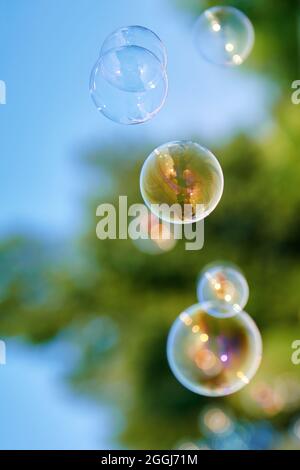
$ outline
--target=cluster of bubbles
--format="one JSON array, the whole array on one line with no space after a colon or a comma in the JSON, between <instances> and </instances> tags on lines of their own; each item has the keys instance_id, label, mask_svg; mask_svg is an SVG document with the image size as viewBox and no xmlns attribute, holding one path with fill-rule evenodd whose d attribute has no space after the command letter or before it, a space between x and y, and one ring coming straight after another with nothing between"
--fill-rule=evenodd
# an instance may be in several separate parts
<instances>
[{"instance_id":1,"label":"cluster of bubbles","mask_svg":"<svg viewBox=\"0 0 300 470\"><path fill-rule=\"evenodd\" d=\"M199 303L188 308L177 317L170 330L167 343L167 356L170 367L177 380L184 386L195 393L206 396L217 397L228 395L237 392L250 382L260 365L262 353L262 342L260 332L252 319L243 309L248 298L248 284L241 272L234 265L222 264L209 265L202 273L199 280L197 290Z\"/></svg>"},{"instance_id":2,"label":"cluster of bubbles","mask_svg":"<svg viewBox=\"0 0 300 470\"><path fill-rule=\"evenodd\" d=\"M282 450L287 449L300 450L300 416L293 417L288 426L287 432L280 434L266 419L250 422L246 420L237 419L233 412L225 407L214 404L204 408L199 414L198 419L198 426L199 438L193 439L183 439L176 443L175 448L179 450L266 450L275 449Z\"/></svg>"},{"instance_id":3,"label":"cluster of bubbles","mask_svg":"<svg viewBox=\"0 0 300 470\"><path fill-rule=\"evenodd\" d=\"M90 90L91 96L98 110L109 119L118 123L130 125L143 123L154 117L162 107L166 99L168 88L168 81L166 69L167 63L167 56L165 47L161 40L153 31L141 26L126 26L115 31L107 37L102 46L99 57L92 71L90 79ZM232 66L241 65L251 52L254 42L254 30L252 24L245 14L233 7L218 6L206 10L198 19L194 28L195 44L203 58L217 65Z\"/></svg>"},{"instance_id":4,"label":"cluster of bubbles","mask_svg":"<svg viewBox=\"0 0 300 470\"><path fill-rule=\"evenodd\" d=\"M198 418L198 429L203 439L192 441L182 441L177 444L177 449L188 450L267 450L276 446L279 438L278 434L272 426L267 422L263 420L252 423L242 420L237 420L233 413L224 407L213 405L203 409Z\"/></svg>"},{"instance_id":5,"label":"cluster of bubbles","mask_svg":"<svg viewBox=\"0 0 300 470\"><path fill-rule=\"evenodd\" d=\"M254 322L243 310L248 298L249 290L245 278L236 268L228 265L209 266L201 275L197 290L199 302L180 314L170 330L167 349L170 366L178 380L189 389L202 395L219 396L230 394L240 389L250 381L259 366L262 346L259 332ZM145 161L140 175L140 189L144 201L151 211L151 215L143 221L145 236L151 231L149 245L143 244L142 249L149 252L166 251L174 246L171 234L167 246L161 244L163 223L190 224L202 220L214 210L221 198L223 190L223 173L218 160L209 150L192 141L177 141L164 144L154 150ZM148 121L161 109L165 101L168 89L166 49L159 37L153 31L140 26L129 26L117 30L108 36L102 46L99 57L92 71L90 81L90 92L97 109L108 118L121 124L138 124ZM249 55L254 43L254 31L250 21L243 13L233 7L215 7L207 10L197 20L194 31L196 45L204 59L219 65L240 65Z\"/></svg>"}]
</instances>

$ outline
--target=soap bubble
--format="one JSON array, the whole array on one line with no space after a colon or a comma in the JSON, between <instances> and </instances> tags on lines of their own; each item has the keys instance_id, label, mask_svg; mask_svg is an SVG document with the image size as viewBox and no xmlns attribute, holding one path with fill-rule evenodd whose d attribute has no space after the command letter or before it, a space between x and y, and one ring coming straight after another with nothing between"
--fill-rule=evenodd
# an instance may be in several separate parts
<instances>
[{"instance_id":1,"label":"soap bubble","mask_svg":"<svg viewBox=\"0 0 300 470\"><path fill-rule=\"evenodd\" d=\"M204 218L212 212L217 205L222 195L223 189L223 175L221 167L217 159L210 151L196 143L189 141L174 141L163 145L155 149L145 161L141 172L140 181L141 193L145 203L156 216L167 222L180 224L196 222Z\"/></svg>"},{"instance_id":2,"label":"soap bubble","mask_svg":"<svg viewBox=\"0 0 300 470\"><path fill-rule=\"evenodd\" d=\"M108 81L112 86L124 91L133 92L145 92L156 87L161 78L161 64L153 54L147 50L143 48L135 46L125 46L109 51L102 56L101 61L102 72L104 79Z\"/></svg>"},{"instance_id":3,"label":"soap bubble","mask_svg":"<svg viewBox=\"0 0 300 470\"><path fill-rule=\"evenodd\" d=\"M231 318L221 318L211 315L217 308L211 301L206 303L193 305L180 314L171 327L167 343L167 355L170 368L179 382L188 389L200 395L215 397L228 395L238 391L248 384L258 369L261 360L262 350L262 340L258 329L256 325L247 313L243 312Z\"/></svg>"},{"instance_id":4,"label":"soap bubble","mask_svg":"<svg viewBox=\"0 0 300 470\"><path fill-rule=\"evenodd\" d=\"M211 264L204 268L200 276L197 287L197 296L200 303L202 302L211 301L217 306L216 314L220 314L223 316L232 316L244 309L249 297L249 289L248 284L244 276L238 268L234 264L220 262ZM233 307L222 309L223 303Z\"/></svg>"},{"instance_id":5,"label":"soap bubble","mask_svg":"<svg viewBox=\"0 0 300 470\"><path fill-rule=\"evenodd\" d=\"M127 46L135 45L151 52L159 61L165 70L167 63L167 55L165 46L157 35L152 31L144 27L135 25L121 28L110 34L105 40L101 47L100 56L111 50Z\"/></svg>"},{"instance_id":6,"label":"soap bubble","mask_svg":"<svg viewBox=\"0 0 300 470\"><path fill-rule=\"evenodd\" d=\"M152 118L163 106L167 94L168 86L166 67L167 58L165 47L157 35L148 29L140 26L123 27L110 35L103 43L99 57L92 71L90 81L90 90L91 96L98 110L111 120L124 124L139 124Z\"/></svg>"},{"instance_id":7,"label":"soap bubble","mask_svg":"<svg viewBox=\"0 0 300 470\"><path fill-rule=\"evenodd\" d=\"M141 227L142 237L134 240L132 240L135 246L142 252L147 254L152 255L162 254L172 250L175 246L177 242L172 231L170 226L160 221L156 216L151 213L149 213L143 217L141 221Z\"/></svg>"},{"instance_id":8,"label":"soap bubble","mask_svg":"<svg viewBox=\"0 0 300 470\"><path fill-rule=\"evenodd\" d=\"M205 11L198 19L195 25L194 32L195 43L198 50L205 59L217 65L234 66L242 64L246 59L253 48L255 35L253 26L251 22L245 14L237 9L232 7L216 6Z\"/></svg>"},{"instance_id":9,"label":"soap bubble","mask_svg":"<svg viewBox=\"0 0 300 470\"><path fill-rule=\"evenodd\" d=\"M203 410L199 417L199 426L201 431L206 437L219 436L223 437L229 435L233 431L234 427L234 422L232 418L228 412L218 406L209 406Z\"/></svg>"}]
</instances>

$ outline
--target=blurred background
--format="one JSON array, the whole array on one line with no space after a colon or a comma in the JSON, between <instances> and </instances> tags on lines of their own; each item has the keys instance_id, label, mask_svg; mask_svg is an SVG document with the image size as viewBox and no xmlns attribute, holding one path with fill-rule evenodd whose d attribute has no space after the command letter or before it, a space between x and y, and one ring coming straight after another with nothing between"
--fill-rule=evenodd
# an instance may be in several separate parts
<instances>
[{"instance_id":1,"label":"blurred background","mask_svg":"<svg viewBox=\"0 0 300 470\"><path fill-rule=\"evenodd\" d=\"M227 449L300 449L300 367L291 363L292 342L300 338L300 159L299 106L291 104L292 82L300 77L300 3L295 0L236 0L220 2L241 8L251 19L256 31L255 49L245 65L234 69L218 68L201 60L192 42L192 25L202 10L219 2L194 0L114 0L107 2L96 0L21 0L8 2L0 0L0 77L7 85L7 104L0 107L0 335L6 343L6 365L0 365L0 449L170 449L174 448ZM172 251L154 256L142 252L129 240L101 241L96 238L96 207L103 202L117 203L119 195L127 195L130 203L140 202L139 174L143 161L154 148L166 141L192 139L210 148L218 157L224 171L225 189L221 202L205 223L205 243L202 251L188 252L179 241ZM244 271L250 286L250 299L246 309L261 330L264 347L262 364L255 378L242 391L223 399L210 399L190 393L175 380L167 364L165 350L167 333L173 321L183 309L196 302L196 278L204 265L220 258L234 262ZM138 23L156 31L168 49L169 96L161 112L150 122L139 126L122 126L104 119L92 104L88 90L89 75L105 37L117 27Z\"/></svg>"}]
</instances>

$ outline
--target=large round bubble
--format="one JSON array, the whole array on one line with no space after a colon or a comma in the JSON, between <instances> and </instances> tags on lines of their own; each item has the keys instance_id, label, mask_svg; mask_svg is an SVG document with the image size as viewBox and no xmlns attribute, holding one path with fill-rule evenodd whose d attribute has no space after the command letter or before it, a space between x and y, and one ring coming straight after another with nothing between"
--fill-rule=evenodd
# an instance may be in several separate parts
<instances>
[{"instance_id":1,"label":"large round bubble","mask_svg":"<svg viewBox=\"0 0 300 470\"><path fill-rule=\"evenodd\" d=\"M111 120L124 124L138 124L149 120L160 110L164 103L167 94L168 84L166 70L166 52L164 46L158 37L151 30L138 26L132 26L117 30L106 39L101 49L99 58L92 71L90 81L90 90L91 96L98 110Z\"/></svg>"},{"instance_id":2,"label":"large round bubble","mask_svg":"<svg viewBox=\"0 0 300 470\"><path fill-rule=\"evenodd\" d=\"M180 314L172 326L167 340L167 356L171 370L180 383L190 390L201 395L215 397L228 395L238 391L248 384L258 369L261 360L262 350L262 342L258 328L249 315L244 312L230 318L221 318L211 315L217 308L212 302L202 303L190 307Z\"/></svg>"},{"instance_id":3,"label":"large round bubble","mask_svg":"<svg viewBox=\"0 0 300 470\"><path fill-rule=\"evenodd\" d=\"M205 11L198 19L195 25L194 32L194 37L197 49L206 60L219 65L232 66L241 65L249 55L254 45L254 29L251 22L245 14L237 9L232 7L216 6Z\"/></svg>"},{"instance_id":4,"label":"large round bubble","mask_svg":"<svg viewBox=\"0 0 300 470\"><path fill-rule=\"evenodd\" d=\"M217 205L222 195L223 189L223 175L221 167L215 156L207 149L192 141L174 141L163 145L155 149L145 161L141 172L140 183L141 194L146 204L156 216L167 222L182 224L196 222L204 218L212 212Z\"/></svg>"},{"instance_id":5,"label":"large round bubble","mask_svg":"<svg viewBox=\"0 0 300 470\"><path fill-rule=\"evenodd\" d=\"M235 265L228 263L220 262L208 265L203 270L200 276L197 287L197 296L200 303L203 302L210 301L214 302L217 307L216 314L220 314L223 316L232 316L240 312L245 306L249 297L249 289L248 284L244 276L239 269ZM230 308L223 310L222 307L225 303Z\"/></svg>"}]
</instances>

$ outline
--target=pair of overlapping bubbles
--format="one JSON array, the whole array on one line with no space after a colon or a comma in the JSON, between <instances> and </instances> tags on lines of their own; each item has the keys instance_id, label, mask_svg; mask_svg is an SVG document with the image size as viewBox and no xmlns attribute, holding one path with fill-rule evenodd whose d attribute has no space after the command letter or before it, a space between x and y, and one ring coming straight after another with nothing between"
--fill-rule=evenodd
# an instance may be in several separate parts
<instances>
[{"instance_id":1,"label":"pair of overlapping bubbles","mask_svg":"<svg viewBox=\"0 0 300 470\"><path fill-rule=\"evenodd\" d=\"M159 112L165 101L168 89L168 81L166 69L167 63L167 55L165 46L160 39L153 31L141 26L129 26L118 29L107 37L102 46L99 57L92 71L90 81L90 92L97 109L109 119L122 124L138 124L148 121ZM249 19L240 11L231 7L218 6L207 10L199 17L194 28L194 38L195 44L202 57L211 62L219 65L232 66L242 64L251 51L254 41L254 29Z\"/></svg>"},{"instance_id":2,"label":"pair of overlapping bubbles","mask_svg":"<svg viewBox=\"0 0 300 470\"><path fill-rule=\"evenodd\" d=\"M92 71L90 82L90 91L93 101L100 112L113 121L123 124L139 124L151 119L161 109L167 96L168 82L166 70L167 56L165 47L157 35L149 29L139 26L129 26L117 30L107 37L102 46L99 57Z\"/></svg>"},{"instance_id":3,"label":"pair of overlapping bubbles","mask_svg":"<svg viewBox=\"0 0 300 470\"><path fill-rule=\"evenodd\" d=\"M251 317L243 309L248 301L249 291L246 279L236 266L226 263L216 263L205 268L199 278L197 288L197 292L199 303L187 308L175 321L170 330L167 343L167 355L170 367L175 376L180 383L190 390L201 395L215 397L225 396L237 392L249 383L255 374L260 364L262 355L262 342L260 332Z\"/></svg>"}]
</instances>

